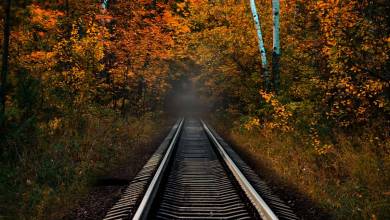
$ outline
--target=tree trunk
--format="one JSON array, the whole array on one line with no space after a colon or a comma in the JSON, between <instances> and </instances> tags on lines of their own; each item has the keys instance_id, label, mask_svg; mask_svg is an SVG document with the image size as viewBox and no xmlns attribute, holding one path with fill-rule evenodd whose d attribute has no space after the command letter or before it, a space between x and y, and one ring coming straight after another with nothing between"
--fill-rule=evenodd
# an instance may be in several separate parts
<instances>
[{"instance_id":1,"label":"tree trunk","mask_svg":"<svg viewBox=\"0 0 390 220\"><path fill-rule=\"evenodd\" d=\"M280 57L281 53L280 44L280 26L279 22L280 14L280 4L279 0L272 0L273 14L273 44L272 65L272 69L274 84L274 88L276 93L278 93L280 89Z\"/></svg>"},{"instance_id":2,"label":"tree trunk","mask_svg":"<svg viewBox=\"0 0 390 220\"><path fill-rule=\"evenodd\" d=\"M105 9L109 8L108 7L109 1L108 0L104 0L102 4L102 8Z\"/></svg>"},{"instance_id":3,"label":"tree trunk","mask_svg":"<svg viewBox=\"0 0 390 220\"><path fill-rule=\"evenodd\" d=\"M268 70L268 65L266 55L266 51L264 45L261 28L261 24L260 23L259 18L256 7L255 0L250 0L250 4L253 17L255 24L255 25L257 32L259 48L261 54L262 66L264 78L265 88L268 92L270 89L270 82Z\"/></svg>"},{"instance_id":4,"label":"tree trunk","mask_svg":"<svg viewBox=\"0 0 390 220\"><path fill-rule=\"evenodd\" d=\"M7 79L8 69L9 46L10 28L10 18L11 0L4 0L4 7L5 11L4 18L4 30L3 34L4 34L3 47L2 68L1 73L1 77L0 98L0 103L1 107L0 111L1 117L4 117L5 112L6 96Z\"/></svg>"}]
</instances>

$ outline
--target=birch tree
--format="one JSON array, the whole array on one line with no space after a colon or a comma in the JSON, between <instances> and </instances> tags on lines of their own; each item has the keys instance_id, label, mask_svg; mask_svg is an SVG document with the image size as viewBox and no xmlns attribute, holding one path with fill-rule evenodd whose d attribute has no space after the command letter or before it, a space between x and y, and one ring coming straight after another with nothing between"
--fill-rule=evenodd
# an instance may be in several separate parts
<instances>
[{"instance_id":1,"label":"birch tree","mask_svg":"<svg viewBox=\"0 0 390 220\"><path fill-rule=\"evenodd\" d=\"M278 93L280 89L280 57L281 53L280 46L280 26L279 21L280 15L280 4L279 0L272 0L273 14L273 43L272 64L272 69L274 88L276 93Z\"/></svg>"},{"instance_id":2,"label":"birch tree","mask_svg":"<svg viewBox=\"0 0 390 220\"><path fill-rule=\"evenodd\" d=\"M107 9L108 8L109 0L104 0L102 4L102 8L105 9Z\"/></svg>"},{"instance_id":3,"label":"birch tree","mask_svg":"<svg viewBox=\"0 0 390 220\"><path fill-rule=\"evenodd\" d=\"M256 29L257 30L258 44L261 56L262 65L263 73L264 77L265 89L269 91L270 89L270 82L268 70L268 66L266 54L266 50L265 50L263 38L261 29L261 25L259 20L259 16L257 12L255 1L256 0L250 0L250 4L253 17Z\"/></svg>"}]
</instances>

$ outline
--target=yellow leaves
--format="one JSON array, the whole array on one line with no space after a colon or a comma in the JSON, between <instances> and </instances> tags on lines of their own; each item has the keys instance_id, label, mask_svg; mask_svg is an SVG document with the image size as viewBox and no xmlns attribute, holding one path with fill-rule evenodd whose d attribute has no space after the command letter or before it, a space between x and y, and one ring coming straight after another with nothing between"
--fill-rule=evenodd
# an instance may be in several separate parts
<instances>
[{"instance_id":1,"label":"yellow leaves","mask_svg":"<svg viewBox=\"0 0 390 220\"><path fill-rule=\"evenodd\" d=\"M371 79L367 81L364 87L364 90L368 93L372 93L370 94L375 95L384 91L384 89L386 86L387 85L383 82L379 80L371 80Z\"/></svg>"},{"instance_id":2,"label":"yellow leaves","mask_svg":"<svg viewBox=\"0 0 390 220\"><path fill-rule=\"evenodd\" d=\"M388 61L388 57L382 53L387 50L385 37L378 38L374 34L373 30L377 27L358 12L360 11L356 2L340 2L339 5L321 4L327 1L320 1L319 6L323 11L317 15L321 22L321 28L322 40L327 43L322 47L322 56L326 58L327 65L330 70L330 77L324 82L326 94L324 101L325 106L330 106L327 115L338 123L342 127L349 126L355 123L368 122L371 116L381 112L385 106L385 102L381 101L386 88L386 82L375 77L375 74L379 74ZM351 38L351 33L356 33L357 36ZM354 28L351 32L347 29ZM353 42L359 38L359 42Z\"/></svg>"},{"instance_id":3,"label":"yellow leaves","mask_svg":"<svg viewBox=\"0 0 390 220\"><path fill-rule=\"evenodd\" d=\"M189 31L189 29L181 19L173 13L173 9L169 3L157 2L155 10L149 10L143 6L152 4L151 1L147 1L137 2L139 1L130 3L133 9L131 13L124 16L117 20L116 29L113 34L115 40L109 46L109 50L115 54L116 58L119 62L114 64L114 69L121 69L123 66L130 65L133 73L144 76L146 80L154 77L152 72L157 73L156 69L160 69L165 71L165 68L156 68L163 62L171 58L175 54L172 52L176 49L176 42L178 35Z\"/></svg>"},{"instance_id":4,"label":"yellow leaves","mask_svg":"<svg viewBox=\"0 0 390 220\"><path fill-rule=\"evenodd\" d=\"M58 129L59 129L62 124L62 119L57 117L55 117L55 118L49 121L48 124L48 129L50 134L52 134Z\"/></svg>"},{"instance_id":5,"label":"yellow leaves","mask_svg":"<svg viewBox=\"0 0 390 220\"><path fill-rule=\"evenodd\" d=\"M28 69L33 73L31 74L37 77L44 77L44 72L51 69L55 64L56 63L55 54L54 52L46 51L33 51L32 53L25 55L21 56L19 60L20 64L24 65L26 69Z\"/></svg>"},{"instance_id":6,"label":"yellow leaves","mask_svg":"<svg viewBox=\"0 0 390 220\"><path fill-rule=\"evenodd\" d=\"M268 103L270 102L273 97L273 94L272 93L268 93L262 90L260 92L261 97Z\"/></svg>"},{"instance_id":7,"label":"yellow leaves","mask_svg":"<svg viewBox=\"0 0 390 220\"><path fill-rule=\"evenodd\" d=\"M95 23L76 21L72 26L71 35L70 39L64 38L52 45L51 51L34 51L26 57L24 59L28 67L34 68L33 71L39 73L39 78L42 84L43 90L46 94L50 94L53 87L60 91L64 91L72 95L67 96L73 104L85 104L90 101L96 87L94 75L103 70L104 66L101 62L104 56L104 47L105 29ZM58 108L64 108L64 103L52 100ZM83 28L83 34L79 35L79 28ZM69 66L64 66L65 62Z\"/></svg>"},{"instance_id":8,"label":"yellow leaves","mask_svg":"<svg viewBox=\"0 0 390 220\"><path fill-rule=\"evenodd\" d=\"M164 11L162 18L165 23L172 27L176 27L180 25L177 19L176 20L176 16L175 18L170 11L166 10L167 11Z\"/></svg>"},{"instance_id":9,"label":"yellow leaves","mask_svg":"<svg viewBox=\"0 0 390 220\"><path fill-rule=\"evenodd\" d=\"M185 2L181 2L183 3L178 3L176 4L178 12L179 11L180 12L184 11L185 8L187 3Z\"/></svg>"},{"instance_id":10,"label":"yellow leaves","mask_svg":"<svg viewBox=\"0 0 390 220\"><path fill-rule=\"evenodd\" d=\"M365 108L361 106L359 107L358 107L356 112L358 115L362 115L366 112L366 108Z\"/></svg>"},{"instance_id":11,"label":"yellow leaves","mask_svg":"<svg viewBox=\"0 0 390 220\"><path fill-rule=\"evenodd\" d=\"M322 146L315 147L315 151L317 155L325 155L333 151L334 150L334 146L330 144L326 144Z\"/></svg>"},{"instance_id":12,"label":"yellow leaves","mask_svg":"<svg viewBox=\"0 0 390 220\"><path fill-rule=\"evenodd\" d=\"M288 131L292 131L293 129L294 128L289 125L289 120L292 116L292 112L288 111L285 105L281 104L276 98L274 94L266 92L267 91L260 90L259 93L266 103L270 104L271 107L273 111L272 114L272 121L269 121L265 123L265 127L267 127L272 129L277 128L281 130L286 132Z\"/></svg>"},{"instance_id":13,"label":"yellow leaves","mask_svg":"<svg viewBox=\"0 0 390 220\"><path fill-rule=\"evenodd\" d=\"M53 58L54 54L53 52L41 51L34 51L27 57L33 61L48 60L52 58Z\"/></svg>"},{"instance_id":14,"label":"yellow leaves","mask_svg":"<svg viewBox=\"0 0 390 220\"><path fill-rule=\"evenodd\" d=\"M379 107L379 108L383 108L385 105L385 100L383 98L379 98L381 99L378 99L373 102L374 104L375 105Z\"/></svg>"},{"instance_id":15,"label":"yellow leaves","mask_svg":"<svg viewBox=\"0 0 390 220\"><path fill-rule=\"evenodd\" d=\"M354 27L358 23L362 23L363 18L361 16L356 10L356 2L341 2L333 3L329 1L318 1L316 5L316 9L318 10L318 17L321 25L322 39L325 43L321 50L323 54L327 56L330 60L329 65L333 70L339 72L343 71L342 65L344 61L341 58L352 54L348 50L348 48L344 47L343 41L348 41L351 39L342 39L345 37L346 30Z\"/></svg>"},{"instance_id":16,"label":"yellow leaves","mask_svg":"<svg viewBox=\"0 0 390 220\"><path fill-rule=\"evenodd\" d=\"M104 39L106 38L107 32L104 28L99 27L97 24L90 22L86 25L86 31L85 36L79 36L79 27L81 24L80 20L79 22L73 24L72 26L71 37L70 41L72 42L71 47L74 54L75 55L82 59L92 60L99 61L104 58L104 47L105 43ZM64 43L63 46L68 46L68 44Z\"/></svg>"},{"instance_id":17,"label":"yellow leaves","mask_svg":"<svg viewBox=\"0 0 390 220\"><path fill-rule=\"evenodd\" d=\"M173 16L171 12L169 10L165 10L162 17L162 20L167 24L169 28L179 34L186 33L190 32L190 28L186 25L184 20L179 18L178 16Z\"/></svg>"},{"instance_id":18,"label":"yellow leaves","mask_svg":"<svg viewBox=\"0 0 390 220\"><path fill-rule=\"evenodd\" d=\"M250 131L256 128L259 128L260 124L260 120L259 119L255 117L252 117L243 125L246 130Z\"/></svg>"},{"instance_id":19,"label":"yellow leaves","mask_svg":"<svg viewBox=\"0 0 390 220\"><path fill-rule=\"evenodd\" d=\"M310 131L310 135L311 145L312 145L314 149L314 153L319 156L327 155L335 150L334 148L335 148L333 144L325 144L321 143L320 136L319 138L318 130L314 128L314 127L316 123L314 122L315 123L311 124Z\"/></svg>"},{"instance_id":20,"label":"yellow leaves","mask_svg":"<svg viewBox=\"0 0 390 220\"><path fill-rule=\"evenodd\" d=\"M372 114L379 111L384 108L386 103L383 95L387 85L388 84L380 80L366 79L363 83L349 77L343 77L339 76L334 78L328 82L327 86L328 92L325 93L327 105L331 104L331 107L326 114L336 121L339 126L346 127L356 123L367 122Z\"/></svg>"},{"instance_id":21,"label":"yellow leaves","mask_svg":"<svg viewBox=\"0 0 390 220\"><path fill-rule=\"evenodd\" d=\"M189 33L191 31L189 27L186 25L180 25L177 30L178 30L179 33Z\"/></svg>"}]
</instances>

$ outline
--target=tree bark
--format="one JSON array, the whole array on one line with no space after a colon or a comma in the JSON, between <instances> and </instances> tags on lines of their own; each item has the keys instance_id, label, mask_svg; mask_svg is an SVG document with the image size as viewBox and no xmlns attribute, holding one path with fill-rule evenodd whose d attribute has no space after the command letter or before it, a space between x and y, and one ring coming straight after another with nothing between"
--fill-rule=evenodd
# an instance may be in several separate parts
<instances>
[{"instance_id":1,"label":"tree bark","mask_svg":"<svg viewBox=\"0 0 390 220\"><path fill-rule=\"evenodd\" d=\"M6 93L7 83L8 65L9 49L10 27L10 18L11 0L4 0L4 4L3 5L5 10L4 17L3 46L2 66L1 75L0 99L0 103L1 107L0 111L1 117L4 117L6 104Z\"/></svg>"},{"instance_id":2,"label":"tree bark","mask_svg":"<svg viewBox=\"0 0 390 220\"><path fill-rule=\"evenodd\" d=\"M108 0L104 0L102 4L102 8L105 9L109 8L108 7L109 1Z\"/></svg>"},{"instance_id":3,"label":"tree bark","mask_svg":"<svg viewBox=\"0 0 390 220\"><path fill-rule=\"evenodd\" d=\"M255 25L257 32L259 48L261 54L262 66L263 73L264 77L265 88L268 92L270 89L270 82L268 70L268 64L266 56L266 51L264 45L261 28L261 24L260 23L259 18L256 7L255 0L250 0L250 4L253 17L255 24Z\"/></svg>"},{"instance_id":4,"label":"tree bark","mask_svg":"<svg viewBox=\"0 0 390 220\"><path fill-rule=\"evenodd\" d=\"M280 57L281 53L280 44L280 25L279 21L280 17L280 4L279 0L272 0L273 14L273 44L272 65L272 69L274 88L276 93L279 93L280 87Z\"/></svg>"}]
</instances>

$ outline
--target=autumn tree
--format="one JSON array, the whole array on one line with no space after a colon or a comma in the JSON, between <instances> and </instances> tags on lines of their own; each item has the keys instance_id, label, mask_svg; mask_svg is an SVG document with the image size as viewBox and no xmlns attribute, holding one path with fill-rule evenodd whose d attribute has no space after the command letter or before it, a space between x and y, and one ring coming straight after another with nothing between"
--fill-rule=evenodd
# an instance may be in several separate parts
<instances>
[{"instance_id":1,"label":"autumn tree","mask_svg":"<svg viewBox=\"0 0 390 220\"><path fill-rule=\"evenodd\" d=\"M113 17L111 38L112 42L108 48L114 61L109 72L109 80L113 89L113 105L116 106L120 103L122 111L133 110L140 108L144 111L161 101L162 96L167 87L166 80L166 76L168 69L168 61L173 55L172 50L175 44L174 36L187 31L186 26L180 23L177 16L174 15L178 12L173 8L178 5L173 1L167 3L158 1L144 1L138 2L118 1L109 8ZM127 9L132 9L130 13Z\"/></svg>"},{"instance_id":2,"label":"autumn tree","mask_svg":"<svg viewBox=\"0 0 390 220\"><path fill-rule=\"evenodd\" d=\"M285 100L290 99L297 105L311 112L321 112L321 118L330 118L337 126L346 127L372 121L374 117L386 115L388 98L385 94L388 89L388 44L386 16L382 13L387 7L381 3L336 2L294 1L288 1L280 3L281 35L280 43L285 54L280 60L281 70L281 89L285 91L279 95ZM220 2L194 1L191 7L191 15L193 31L193 43L189 46L196 54L198 60L206 66L209 72L204 74L204 79L208 89L220 97L224 97L229 105L236 105L244 113L256 113L254 103L259 102L256 84L264 80L257 77L255 73L259 74L257 63L261 53L253 49L260 45L256 41L256 31L251 17L255 2L228 1ZM269 49L278 44L277 37L271 35L273 24L272 13L278 11L277 2L257 1L256 5L261 5L258 9L263 30L265 51L273 51ZM274 73L274 83L276 88L279 80L278 74ZM278 73L278 62L274 62L272 68Z\"/></svg>"},{"instance_id":3,"label":"autumn tree","mask_svg":"<svg viewBox=\"0 0 390 220\"><path fill-rule=\"evenodd\" d=\"M140 116L152 110L156 111L162 107L162 100L168 87L167 79L169 67L168 62L173 56L172 50L175 46L175 37L188 31L187 27L178 20L184 18L178 14L182 12L180 2L144 1L139 2L115 1L103 12L100 4L96 4L86 1L76 1L69 0L57 2L45 2L33 1L16 4L11 13L19 15L10 31L9 58L9 65L7 85L7 109L4 120L8 122L8 128L13 128L21 133L26 132L31 135L24 134L25 138L33 137L35 128L42 127L54 121L63 121L63 123L74 120L82 122L92 111L107 109L120 110L123 115L131 114ZM2 134L9 138L13 145L21 145L11 149L25 148L20 144L14 142L8 134L12 133L11 129Z\"/></svg>"}]
</instances>

